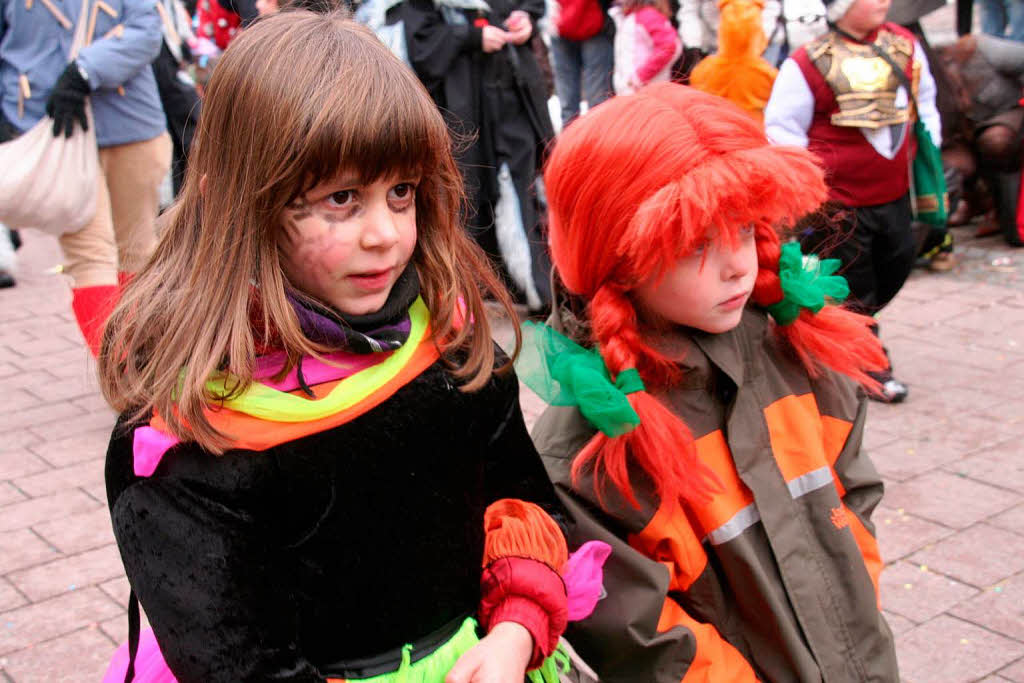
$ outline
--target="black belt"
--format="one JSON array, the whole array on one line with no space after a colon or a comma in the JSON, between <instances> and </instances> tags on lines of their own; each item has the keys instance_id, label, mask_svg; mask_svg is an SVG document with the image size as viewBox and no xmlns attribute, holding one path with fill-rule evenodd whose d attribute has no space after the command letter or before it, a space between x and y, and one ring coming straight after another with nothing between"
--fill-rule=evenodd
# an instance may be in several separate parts
<instances>
[{"instance_id":1,"label":"black belt","mask_svg":"<svg viewBox=\"0 0 1024 683\"><path fill-rule=\"evenodd\" d=\"M324 666L324 671L330 678L339 677L345 679L364 679L396 671L400 668L405 647L401 646L370 657L343 660ZM409 657L410 663L414 663L428 656L450 640L459 630L467 618L472 615L467 613L455 618L431 633L410 643L412 647Z\"/></svg>"}]
</instances>

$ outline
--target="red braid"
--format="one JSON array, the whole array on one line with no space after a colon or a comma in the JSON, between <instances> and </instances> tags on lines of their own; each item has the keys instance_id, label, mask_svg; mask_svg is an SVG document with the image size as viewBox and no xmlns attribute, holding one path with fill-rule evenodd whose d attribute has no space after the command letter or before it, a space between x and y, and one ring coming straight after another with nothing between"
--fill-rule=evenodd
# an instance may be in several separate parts
<instances>
[{"instance_id":1,"label":"red braid","mask_svg":"<svg viewBox=\"0 0 1024 683\"><path fill-rule=\"evenodd\" d=\"M645 391L629 393L629 401L641 421L635 429L622 436L611 438L600 432L583 448L573 463L572 475L575 482L586 468L593 468L595 491L601 503L607 480L633 505L637 504L629 474L630 464L636 464L654 483L660 500L686 500L693 503L702 502L718 484L717 476L697 458L693 437L685 423ZM665 377L679 378L679 368L644 342L639 332L636 313L631 303L623 294L608 286L601 286L590 303L591 329L612 377L629 368L637 368L646 385L656 381L663 383Z\"/></svg>"},{"instance_id":2,"label":"red braid","mask_svg":"<svg viewBox=\"0 0 1024 683\"><path fill-rule=\"evenodd\" d=\"M776 325L776 333L786 341L811 376L818 376L822 366L850 377L870 390L877 390L878 384L866 372L884 370L888 363L881 345L871 330L873 319L837 306L828 305L816 314L806 310L800 312L798 319L787 325ZM752 297L759 306L766 307L782 300L783 294L779 274L780 240L774 229L766 225L758 225L755 232L759 269Z\"/></svg>"}]
</instances>

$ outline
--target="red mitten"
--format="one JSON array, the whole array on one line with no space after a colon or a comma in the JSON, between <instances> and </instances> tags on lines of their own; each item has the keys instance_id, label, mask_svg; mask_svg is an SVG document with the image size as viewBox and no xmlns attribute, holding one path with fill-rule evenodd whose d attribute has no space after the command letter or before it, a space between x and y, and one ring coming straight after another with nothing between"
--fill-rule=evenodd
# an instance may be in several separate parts
<instances>
[{"instance_id":1,"label":"red mitten","mask_svg":"<svg viewBox=\"0 0 1024 683\"><path fill-rule=\"evenodd\" d=\"M498 623L509 621L521 624L532 634L534 643L534 650L528 668L533 669L539 667L554 650L567 625L568 616L566 590L561 576L544 563L536 560L518 557L506 557L494 561L484 571L481 580L480 624L487 632Z\"/></svg>"}]
</instances>

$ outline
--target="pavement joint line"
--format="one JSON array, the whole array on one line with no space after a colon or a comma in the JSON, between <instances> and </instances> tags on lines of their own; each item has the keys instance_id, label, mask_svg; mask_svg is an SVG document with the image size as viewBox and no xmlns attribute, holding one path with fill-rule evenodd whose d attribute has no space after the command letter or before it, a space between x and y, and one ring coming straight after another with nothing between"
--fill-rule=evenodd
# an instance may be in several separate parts
<instances>
[{"instance_id":1,"label":"pavement joint line","mask_svg":"<svg viewBox=\"0 0 1024 683\"><path fill-rule=\"evenodd\" d=\"M103 500L101 500L94 495L87 489L83 487L78 487L78 489L84 493L84 494L98 503L103 504L101 505L106 505L106 502Z\"/></svg>"},{"instance_id":2,"label":"pavement joint line","mask_svg":"<svg viewBox=\"0 0 1024 683\"><path fill-rule=\"evenodd\" d=\"M963 622L971 624L987 632L1005 639L1024 644L1024 639L1019 638L993 629L985 624L979 623L971 619L949 613L949 611L963 603L957 603L941 614L953 619L956 619ZM999 670L1004 669L1015 662L1023 660L1023 656L1003 666ZM979 680L983 680L986 676L982 676ZM994 672L990 672L989 675Z\"/></svg>"},{"instance_id":3,"label":"pavement joint line","mask_svg":"<svg viewBox=\"0 0 1024 683\"><path fill-rule=\"evenodd\" d=\"M24 648L6 653L3 658L8 659L14 655L31 650L35 649L51 642L82 632L91 631L95 631L100 633L116 647L119 643L114 643L110 636L103 631L100 622L94 622L83 626L34 643Z\"/></svg>"},{"instance_id":4,"label":"pavement joint line","mask_svg":"<svg viewBox=\"0 0 1024 683\"><path fill-rule=\"evenodd\" d=\"M933 575L974 589L979 592L971 596L955 603L941 613L950 616L949 611L955 607L969 600L989 591L992 586L985 587L977 585L938 570L931 565L928 565L927 572ZM904 561L918 566L923 563L917 562L904 558ZM910 553L912 555L926 548L922 548Z\"/></svg>"},{"instance_id":5,"label":"pavement joint line","mask_svg":"<svg viewBox=\"0 0 1024 683\"><path fill-rule=\"evenodd\" d=\"M36 531L34 527L36 525L32 525L28 527L29 532L38 538L53 551L59 555L56 559L70 557L64 553ZM40 565L32 565L36 567ZM44 562L39 564L45 564Z\"/></svg>"},{"instance_id":6,"label":"pavement joint line","mask_svg":"<svg viewBox=\"0 0 1024 683\"><path fill-rule=\"evenodd\" d=\"M6 574L0 577L4 579L4 583L20 596L25 599L25 604L14 607L9 610L0 611L0 617L8 612L13 611L35 603L32 599L16 585L13 582L6 578ZM19 571L18 569L13 571Z\"/></svg>"},{"instance_id":7,"label":"pavement joint line","mask_svg":"<svg viewBox=\"0 0 1024 683\"><path fill-rule=\"evenodd\" d=\"M950 470L950 467L954 466L960 461L943 464L939 466L938 470L965 480L982 485L997 489L1004 492L1015 494L1021 499L1004 510L993 514L981 521L997 516L1015 507L1024 501L1024 493L1017 489L988 481L975 478L968 474ZM991 450L990 447L985 450Z\"/></svg>"}]
</instances>

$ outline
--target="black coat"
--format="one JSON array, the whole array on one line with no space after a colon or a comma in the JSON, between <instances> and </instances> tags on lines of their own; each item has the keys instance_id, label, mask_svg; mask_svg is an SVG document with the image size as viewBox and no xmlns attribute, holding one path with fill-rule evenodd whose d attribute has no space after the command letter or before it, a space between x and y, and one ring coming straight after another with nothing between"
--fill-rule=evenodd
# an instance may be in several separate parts
<instances>
[{"instance_id":1,"label":"black coat","mask_svg":"<svg viewBox=\"0 0 1024 683\"><path fill-rule=\"evenodd\" d=\"M319 682L342 669L342 664L408 644L477 609L484 539L483 514L489 503L507 496L532 501L556 512L555 494L524 425L514 373L493 380L476 394L462 393L440 360L373 410L345 424L259 452L234 450L216 457L191 444L179 444L167 452L151 478L133 474L132 431L118 424L107 455L106 480L114 531L128 577L150 621L168 665L181 683L260 681Z\"/></svg>"},{"instance_id":2,"label":"black coat","mask_svg":"<svg viewBox=\"0 0 1024 683\"><path fill-rule=\"evenodd\" d=\"M474 24L481 21L501 27L513 10L522 10L530 14L536 33L530 40L538 39L535 23L545 14L544 0L489 0L490 12L435 7L434 0L406 0L396 8L404 22L409 60L417 74L446 117L453 133L469 143L458 156L473 202L497 201L495 136L497 127L509 122L494 90L516 91L527 111L536 139L538 169L542 163L544 147L555 136L548 111L543 76L528 42L519 46L508 45L499 52L488 54L481 50L482 29Z\"/></svg>"}]
</instances>

